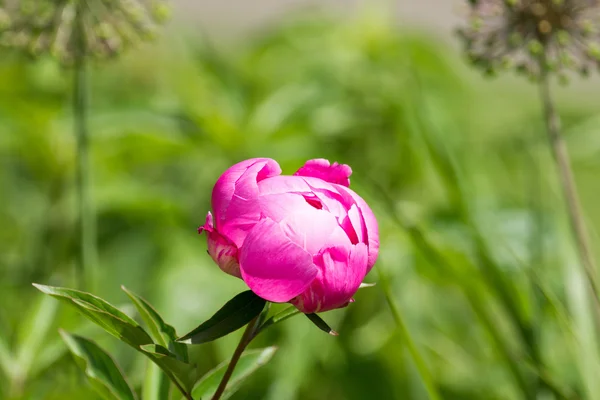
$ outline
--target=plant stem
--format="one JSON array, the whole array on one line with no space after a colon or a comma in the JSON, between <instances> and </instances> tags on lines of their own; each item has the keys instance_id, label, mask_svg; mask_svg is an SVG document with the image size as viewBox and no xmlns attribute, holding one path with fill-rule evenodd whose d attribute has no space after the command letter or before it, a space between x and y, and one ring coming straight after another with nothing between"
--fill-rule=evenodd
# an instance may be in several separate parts
<instances>
[{"instance_id":1,"label":"plant stem","mask_svg":"<svg viewBox=\"0 0 600 400\"><path fill-rule=\"evenodd\" d=\"M88 290L94 281L94 269L96 254L96 230L90 193L90 177L89 144L87 121L88 99L88 88L86 59L87 51L84 32L83 9L85 2L77 2L74 31L76 44L76 50L74 54L73 108L74 122L74 128L77 144L77 178L76 182L79 219L78 223L79 253L78 267L76 278L80 286L87 286Z\"/></svg>"},{"instance_id":2,"label":"plant stem","mask_svg":"<svg viewBox=\"0 0 600 400\"><path fill-rule=\"evenodd\" d=\"M596 276L597 271L578 195L567 148L560 130L560 119L555 109L551 95L549 79L544 56L540 63L541 76L540 85L540 96L542 100L545 121L550 145L558 172L569 216L570 225L577 245L579 257L582 264L596 303L596 308L600 308L600 301Z\"/></svg>"},{"instance_id":3,"label":"plant stem","mask_svg":"<svg viewBox=\"0 0 600 400\"><path fill-rule=\"evenodd\" d=\"M258 315L248 324L238 344L230 361L226 371L215 393L212 398L212 400L219 400L223 394L226 388L228 382L231 377L234 370L242 354L247 346L255 336L255 330L259 317Z\"/></svg>"},{"instance_id":4,"label":"plant stem","mask_svg":"<svg viewBox=\"0 0 600 400\"><path fill-rule=\"evenodd\" d=\"M395 304L392 298L388 281L381 268L377 268L379 278L384 295L400 333L403 341L406 345L409 351L421 378L430 399L435 400L441 400L441 397L434 383L430 372L424 360L416 346L402 318L400 313Z\"/></svg>"}]
</instances>

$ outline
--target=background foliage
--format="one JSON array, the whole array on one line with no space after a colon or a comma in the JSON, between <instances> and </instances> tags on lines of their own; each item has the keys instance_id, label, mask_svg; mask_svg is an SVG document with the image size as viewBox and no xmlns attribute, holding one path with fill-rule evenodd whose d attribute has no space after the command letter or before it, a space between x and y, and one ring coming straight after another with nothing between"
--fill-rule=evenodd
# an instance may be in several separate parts
<instances>
[{"instance_id":1,"label":"background foliage","mask_svg":"<svg viewBox=\"0 0 600 400\"><path fill-rule=\"evenodd\" d=\"M367 280L378 281L377 268L388 278L395 302L444 399L513 399L549 392L569 398L600 398L600 361L591 305L569 235L533 87L509 78L491 83L466 67L455 49L423 33L402 31L381 15L367 13L357 20L343 21L311 15L286 19L284 23L233 44L211 43L201 37L173 31L158 45L137 50L116 62L93 69L91 121L94 199L98 215L100 266L94 292L115 304L127 303L121 284L148 298L180 333L189 331L245 286L221 272L206 254L205 239L195 233L210 206L211 185L224 169L243 158L262 156L278 159L285 173L292 173L308 158L324 157L353 166L352 186L371 203L379 219L382 243L380 261ZM91 399L95 396L60 338L58 327L90 337L112 352L138 391L142 384L146 360L84 321L81 316L34 290L32 282L72 287L76 259L74 171L74 139L72 135L68 77L51 59L32 61L4 51L0 59L0 399ZM301 318L292 319L260 336L252 347L280 346L272 362L246 383L233 399L424 399L428 396L379 286L361 290L352 306L323 315L341 336L328 337ZM598 95L583 96L577 88L562 94L560 108L595 247L599 244L594 229L600 222L597 188L600 115L593 103ZM205 372L230 357L238 335L192 348Z\"/></svg>"}]
</instances>

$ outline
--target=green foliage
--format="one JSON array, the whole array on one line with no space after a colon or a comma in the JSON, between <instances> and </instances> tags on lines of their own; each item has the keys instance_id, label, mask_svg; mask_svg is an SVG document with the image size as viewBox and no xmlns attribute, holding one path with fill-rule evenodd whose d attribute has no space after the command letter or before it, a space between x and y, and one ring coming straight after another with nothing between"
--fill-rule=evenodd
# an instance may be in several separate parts
<instances>
[{"instance_id":1,"label":"green foliage","mask_svg":"<svg viewBox=\"0 0 600 400\"><path fill-rule=\"evenodd\" d=\"M76 359L78 364L84 371L95 390L106 400L135 400L137 397L123 376L121 370L112 358L100 347L94 342L79 336L69 334L65 331L60 332L67 346Z\"/></svg>"},{"instance_id":2,"label":"green foliage","mask_svg":"<svg viewBox=\"0 0 600 400\"><path fill-rule=\"evenodd\" d=\"M151 362L148 362L146 368L144 379L142 386L142 400L161 400L169 397L170 383L168 376L155 364Z\"/></svg>"},{"instance_id":3,"label":"green foliage","mask_svg":"<svg viewBox=\"0 0 600 400\"><path fill-rule=\"evenodd\" d=\"M187 347L183 344L176 341L177 337L175 329L171 325L167 324L153 307L145 300L122 286L122 288L134 304L140 315L149 329L155 342L162 346L168 348L180 360L188 363L188 356Z\"/></svg>"},{"instance_id":4,"label":"green foliage","mask_svg":"<svg viewBox=\"0 0 600 400\"><path fill-rule=\"evenodd\" d=\"M195 344L204 343L215 340L237 330L246 325L261 313L265 306L266 301L255 294L250 289L237 295L230 300L209 319L187 334L177 340L182 343Z\"/></svg>"},{"instance_id":5,"label":"green foliage","mask_svg":"<svg viewBox=\"0 0 600 400\"><path fill-rule=\"evenodd\" d=\"M347 22L313 17L289 18L278 27L241 41L236 48L193 38L182 49L177 39L93 71L90 122L94 194L99 232L99 272L94 293L116 301L126 301L119 283L145 296L176 330L188 332L245 287L240 281L222 273L206 254L205 238L195 234L210 206L210 193L216 177L231 164L246 157L265 156L278 159L285 173L291 174L308 158L324 157L353 166L352 187L372 205L381 226L381 255L376 268L384 272L391 296L437 391L443 399L572 398L598 398L598 334L573 251L533 89L509 80L484 81L466 67L449 46L394 27L388 20L369 13ZM60 306L49 326L37 312L31 281L69 286L77 250L74 235L76 216L73 204L74 147L68 106L69 85L55 65L44 60L33 65L6 55L0 61L0 302L0 334L0 399L81 399L95 396L75 378L81 376L55 333L57 327L102 341L101 333L81 324L80 315ZM425 399L429 395L379 285L357 293L355 303L324 316L341 334L334 339L317 331L303 318L293 318L260 333L255 346L279 345L278 356L254 375L232 399ZM583 92L560 95L565 130L589 226L600 226L600 209L596 203L600 120L593 102ZM137 342L151 345L152 357L178 361L169 331L136 294L133 300L148 331L128 322ZM210 371L232 354L236 337L189 347L189 361L201 372ZM100 343L123 367L135 391L143 387L145 359L132 351L124 351L117 341ZM27 371L15 367L21 343L37 343ZM103 304L80 300L65 300L89 314L102 310ZM109 327L130 319L103 311ZM273 314L283 319L294 312L273 304ZM25 341L31 320L40 338ZM377 280L373 271L366 281Z\"/></svg>"},{"instance_id":6,"label":"green foliage","mask_svg":"<svg viewBox=\"0 0 600 400\"><path fill-rule=\"evenodd\" d=\"M134 348L138 350L144 345L152 343L152 339L140 325L124 313L99 297L77 290L34 284L40 291L73 306L86 317L101 327L107 332Z\"/></svg>"},{"instance_id":7,"label":"green foliage","mask_svg":"<svg viewBox=\"0 0 600 400\"><path fill-rule=\"evenodd\" d=\"M241 382L259 368L265 365L273 356L277 349L276 347L267 347L269 348L249 350L243 353L233 373L226 390L221 399L226 399L232 396L239 388ZM210 399L215 392L227 368L229 361L226 361L207 373L193 388L192 393L194 399L201 400Z\"/></svg>"},{"instance_id":8,"label":"green foliage","mask_svg":"<svg viewBox=\"0 0 600 400\"><path fill-rule=\"evenodd\" d=\"M318 328L324 332L329 334L333 336L338 336L339 334L330 327L329 326L321 317L316 314L312 313L314 314L305 314L308 319Z\"/></svg>"},{"instance_id":9,"label":"green foliage","mask_svg":"<svg viewBox=\"0 0 600 400\"><path fill-rule=\"evenodd\" d=\"M91 294L76 290L33 284L42 292L73 306L86 317L109 333L148 357L156 364L172 379L185 390L189 390L197 377L195 366L179 360L178 357L187 356L187 351L182 351L178 345L179 356L163 346L154 343L144 329L128 316L104 300ZM156 329L156 324L163 319L154 311L151 319L148 315L152 307L131 292L127 292L131 297L137 307L141 307L152 327ZM162 324L174 339L176 332L169 330L163 320Z\"/></svg>"}]
</instances>

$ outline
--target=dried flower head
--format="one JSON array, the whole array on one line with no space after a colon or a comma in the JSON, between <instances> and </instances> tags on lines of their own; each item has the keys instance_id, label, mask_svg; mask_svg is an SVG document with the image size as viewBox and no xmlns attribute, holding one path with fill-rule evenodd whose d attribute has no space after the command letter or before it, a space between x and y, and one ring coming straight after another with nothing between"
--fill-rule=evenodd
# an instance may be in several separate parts
<instances>
[{"instance_id":1,"label":"dried flower head","mask_svg":"<svg viewBox=\"0 0 600 400\"><path fill-rule=\"evenodd\" d=\"M469 26L459 31L471 61L490 74L501 68L513 68L534 78L540 75L541 67L564 76L565 71L574 70L587 75L592 67L600 68L600 0L469 0L470 9Z\"/></svg>"},{"instance_id":2,"label":"dried flower head","mask_svg":"<svg viewBox=\"0 0 600 400\"><path fill-rule=\"evenodd\" d=\"M23 48L34 56L50 53L66 64L73 63L76 52L84 52L87 57L106 58L119 54L124 48L140 41L153 38L156 34L157 27L168 18L169 8L160 0L0 0L0 46Z\"/></svg>"}]
</instances>

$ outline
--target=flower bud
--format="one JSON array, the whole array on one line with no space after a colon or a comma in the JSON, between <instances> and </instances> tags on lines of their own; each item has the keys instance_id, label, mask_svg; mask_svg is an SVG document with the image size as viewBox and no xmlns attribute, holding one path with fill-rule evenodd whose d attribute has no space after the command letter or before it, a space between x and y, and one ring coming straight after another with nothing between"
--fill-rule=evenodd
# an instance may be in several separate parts
<instances>
[{"instance_id":1,"label":"flower bud","mask_svg":"<svg viewBox=\"0 0 600 400\"><path fill-rule=\"evenodd\" d=\"M375 216L364 200L349 188L350 167L321 159L310 160L292 176L281 175L281 169L273 159L248 159L231 167L217 180L212 195L213 213L208 214L205 225L198 230L207 233L209 254L224 272L242 279L258 295L271 302L290 302L304 313L316 313L346 306L377 259L379 245L378 226Z\"/></svg>"}]
</instances>

